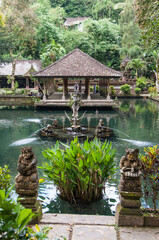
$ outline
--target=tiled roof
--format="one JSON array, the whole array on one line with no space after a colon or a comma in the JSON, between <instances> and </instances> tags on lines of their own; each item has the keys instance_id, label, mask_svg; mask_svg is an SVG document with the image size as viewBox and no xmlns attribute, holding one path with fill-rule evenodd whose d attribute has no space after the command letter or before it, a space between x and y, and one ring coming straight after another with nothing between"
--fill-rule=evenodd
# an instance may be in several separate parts
<instances>
[{"instance_id":1,"label":"tiled roof","mask_svg":"<svg viewBox=\"0 0 159 240\"><path fill-rule=\"evenodd\" d=\"M84 21L87 19L89 19L89 17L77 17L75 18L66 18L66 21L64 23L65 26L71 26L82 23Z\"/></svg>"},{"instance_id":2,"label":"tiled roof","mask_svg":"<svg viewBox=\"0 0 159 240\"><path fill-rule=\"evenodd\" d=\"M28 74L31 69L32 72L34 68L35 71L37 71L41 70L42 66L41 61L37 60L17 60L16 63L15 76L24 76L28 75ZM0 76L7 76L12 74L12 65L11 63L8 63L0 65Z\"/></svg>"},{"instance_id":3,"label":"tiled roof","mask_svg":"<svg viewBox=\"0 0 159 240\"><path fill-rule=\"evenodd\" d=\"M98 61L88 55L80 50L81 49L76 49L71 52L62 58L38 72L33 75L36 77L120 77L122 76L121 72L117 71L114 70L108 67L107 67Z\"/></svg>"}]
</instances>

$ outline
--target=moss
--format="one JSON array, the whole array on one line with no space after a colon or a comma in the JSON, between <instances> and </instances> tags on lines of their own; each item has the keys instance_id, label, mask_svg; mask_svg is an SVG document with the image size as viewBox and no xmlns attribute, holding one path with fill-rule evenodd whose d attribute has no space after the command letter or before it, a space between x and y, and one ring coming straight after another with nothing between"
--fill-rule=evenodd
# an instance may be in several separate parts
<instances>
[{"instance_id":1,"label":"moss","mask_svg":"<svg viewBox=\"0 0 159 240\"><path fill-rule=\"evenodd\" d=\"M142 197L142 193L140 192L125 192L121 191L120 193L122 197L124 197L126 199L138 199Z\"/></svg>"}]
</instances>

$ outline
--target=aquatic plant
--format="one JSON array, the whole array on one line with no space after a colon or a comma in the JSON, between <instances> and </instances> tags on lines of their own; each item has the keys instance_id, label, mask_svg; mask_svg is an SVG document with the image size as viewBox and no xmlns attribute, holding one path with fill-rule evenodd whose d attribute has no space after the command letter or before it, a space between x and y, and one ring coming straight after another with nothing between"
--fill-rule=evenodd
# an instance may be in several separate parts
<instances>
[{"instance_id":1,"label":"aquatic plant","mask_svg":"<svg viewBox=\"0 0 159 240\"><path fill-rule=\"evenodd\" d=\"M64 145L66 149L61 149L58 140L55 146L51 149L47 149L43 151L43 155L47 160L43 162L43 166L41 167L44 171L45 178L53 181L57 188L60 192L60 197L74 203L79 202L84 202L88 203L102 198L105 187L105 183L111 174L115 173L114 164L114 159L116 150L112 148L112 144L106 141L103 143L96 138L89 143L87 139L83 144L79 143L78 138L73 139L69 145Z\"/></svg>"},{"instance_id":2,"label":"aquatic plant","mask_svg":"<svg viewBox=\"0 0 159 240\"><path fill-rule=\"evenodd\" d=\"M154 213L156 213L157 204L157 200L159 196L159 149L157 145L156 145L152 147L144 148L145 154L145 155L140 156L140 169L142 174L143 184L143 189L145 198L148 203L150 199L151 200L152 200L153 207L154 209Z\"/></svg>"}]
</instances>

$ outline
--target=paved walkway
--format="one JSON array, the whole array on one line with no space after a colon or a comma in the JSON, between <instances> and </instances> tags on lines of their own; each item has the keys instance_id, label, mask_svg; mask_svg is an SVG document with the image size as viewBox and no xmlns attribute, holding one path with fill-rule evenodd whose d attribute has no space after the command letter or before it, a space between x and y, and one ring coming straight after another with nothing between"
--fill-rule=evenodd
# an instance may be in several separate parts
<instances>
[{"instance_id":1,"label":"paved walkway","mask_svg":"<svg viewBox=\"0 0 159 240\"><path fill-rule=\"evenodd\" d=\"M111 216L86 215L61 214L44 214L40 224L40 228L45 226L52 227L49 233L49 239L53 240L57 239L64 240L64 236L66 240L159 240L159 228L146 228L126 227L128 228L122 227L118 228L115 222L115 217Z\"/></svg>"}]
</instances>

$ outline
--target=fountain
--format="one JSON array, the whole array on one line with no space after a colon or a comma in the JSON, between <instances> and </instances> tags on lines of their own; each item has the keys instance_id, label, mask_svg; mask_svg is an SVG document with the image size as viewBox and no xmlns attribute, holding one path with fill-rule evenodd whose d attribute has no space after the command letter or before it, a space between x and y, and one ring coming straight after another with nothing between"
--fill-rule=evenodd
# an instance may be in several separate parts
<instances>
[{"instance_id":1,"label":"fountain","mask_svg":"<svg viewBox=\"0 0 159 240\"><path fill-rule=\"evenodd\" d=\"M108 127L104 126L104 124L103 119L100 119L95 131L95 136L99 138L105 138L109 137L114 134L112 129L111 129L107 126Z\"/></svg>"},{"instance_id":2,"label":"fountain","mask_svg":"<svg viewBox=\"0 0 159 240\"><path fill-rule=\"evenodd\" d=\"M47 126L41 129L40 132L40 136L43 137L60 139L65 138L72 138L76 137L83 138L87 138L93 139L94 137L103 138L107 138L113 135L113 130L108 127L108 123L107 121L107 126L104 126L104 122L103 119L100 119L98 125L90 130L90 128L85 127L81 125L80 126L80 122L85 116L86 112L86 110L80 118L79 115L79 109L82 104L81 98L81 94L82 93L75 89L75 93L71 95L71 97L68 105L72 108L72 114L71 118L65 111L65 117L69 120L71 126L65 127L61 127L56 119L52 120L52 124L47 124Z\"/></svg>"},{"instance_id":3,"label":"fountain","mask_svg":"<svg viewBox=\"0 0 159 240\"><path fill-rule=\"evenodd\" d=\"M80 122L83 118L86 112L86 110L83 115L79 119L79 115L78 112L80 107L82 103L81 102L81 93L78 93L76 90L75 94L72 94L70 100L69 105L71 108L73 113L72 114L72 118L68 116L69 115L65 112L66 117L68 118L71 124L71 127L67 127L66 130L67 133L78 136L79 137L86 137L86 135L84 134L88 133L88 129L84 127L79 124Z\"/></svg>"}]
</instances>

